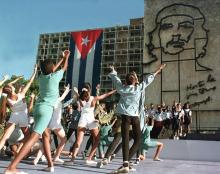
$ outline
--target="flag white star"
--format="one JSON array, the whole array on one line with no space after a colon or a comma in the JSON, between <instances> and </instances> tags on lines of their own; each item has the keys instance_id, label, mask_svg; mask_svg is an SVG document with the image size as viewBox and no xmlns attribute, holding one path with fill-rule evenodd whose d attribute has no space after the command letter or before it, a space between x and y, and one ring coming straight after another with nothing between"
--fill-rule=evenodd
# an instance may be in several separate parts
<instances>
[{"instance_id":1,"label":"flag white star","mask_svg":"<svg viewBox=\"0 0 220 174\"><path fill-rule=\"evenodd\" d=\"M88 36L84 37L86 38L82 38L81 46L82 45L86 45L86 47L89 41L90 43L90 40L88 40Z\"/></svg>"}]
</instances>

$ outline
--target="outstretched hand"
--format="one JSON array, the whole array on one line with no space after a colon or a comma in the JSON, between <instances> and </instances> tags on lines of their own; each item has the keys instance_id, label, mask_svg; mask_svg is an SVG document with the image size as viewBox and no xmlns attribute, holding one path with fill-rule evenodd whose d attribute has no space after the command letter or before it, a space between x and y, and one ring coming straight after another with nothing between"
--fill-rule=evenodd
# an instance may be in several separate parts
<instances>
[{"instance_id":1,"label":"outstretched hand","mask_svg":"<svg viewBox=\"0 0 220 174\"><path fill-rule=\"evenodd\" d=\"M33 93L32 92L30 96L33 100L35 98L35 94Z\"/></svg>"},{"instance_id":2,"label":"outstretched hand","mask_svg":"<svg viewBox=\"0 0 220 174\"><path fill-rule=\"evenodd\" d=\"M64 86L64 89L70 91L71 89L70 90L70 85L68 83L67 86Z\"/></svg>"},{"instance_id":3,"label":"outstretched hand","mask_svg":"<svg viewBox=\"0 0 220 174\"><path fill-rule=\"evenodd\" d=\"M9 78L9 74L8 76L7 74L3 76L4 80L8 80Z\"/></svg>"},{"instance_id":4,"label":"outstretched hand","mask_svg":"<svg viewBox=\"0 0 220 174\"><path fill-rule=\"evenodd\" d=\"M110 65L109 67L111 71L114 71L115 70L113 65Z\"/></svg>"},{"instance_id":5,"label":"outstretched hand","mask_svg":"<svg viewBox=\"0 0 220 174\"><path fill-rule=\"evenodd\" d=\"M154 76L155 76L161 72L161 70L165 68L166 66L166 64L161 64L159 68L155 71Z\"/></svg>"},{"instance_id":6,"label":"outstretched hand","mask_svg":"<svg viewBox=\"0 0 220 174\"><path fill-rule=\"evenodd\" d=\"M64 50L63 52L63 56L64 58L68 58L70 54L70 51L68 50Z\"/></svg>"},{"instance_id":7,"label":"outstretched hand","mask_svg":"<svg viewBox=\"0 0 220 174\"><path fill-rule=\"evenodd\" d=\"M96 89L99 90L100 88L100 84L97 84Z\"/></svg>"},{"instance_id":8,"label":"outstretched hand","mask_svg":"<svg viewBox=\"0 0 220 174\"><path fill-rule=\"evenodd\" d=\"M166 64L161 64L159 68L161 70L165 68L166 66Z\"/></svg>"}]
</instances>

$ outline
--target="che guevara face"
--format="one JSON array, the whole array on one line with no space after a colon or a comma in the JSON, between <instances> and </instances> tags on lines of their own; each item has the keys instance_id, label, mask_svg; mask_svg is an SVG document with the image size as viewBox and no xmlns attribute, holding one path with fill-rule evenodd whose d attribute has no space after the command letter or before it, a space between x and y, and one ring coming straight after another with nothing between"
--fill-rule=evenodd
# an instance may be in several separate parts
<instances>
[{"instance_id":1,"label":"che guevara face","mask_svg":"<svg viewBox=\"0 0 220 174\"><path fill-rule=\"evenodd\" d=\"M173 54L171 55L177 54L183 51L187 46L187 45L191 38L191 36L194 30L194 23L193 19L189 16L180 15L176 15L174 16L168 16L162 19L160 22L159 34L161 47L162 48L164 53Z\"/></svg>"}]
</instances>

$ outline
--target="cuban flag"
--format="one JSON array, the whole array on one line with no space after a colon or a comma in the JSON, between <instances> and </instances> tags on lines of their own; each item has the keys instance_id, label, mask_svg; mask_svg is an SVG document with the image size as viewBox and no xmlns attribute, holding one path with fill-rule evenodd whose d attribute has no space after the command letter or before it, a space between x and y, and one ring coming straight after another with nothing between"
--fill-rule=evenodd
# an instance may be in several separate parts
<instances>
[{"instance_id":1,"label":"cuban flag","mask_svg":"<svg viewBox=\"0 0 220 174\"><path fill-rule=\"evenodd\" d=\"M92 90L92 95L96 95L96 87L100 82L101 57L102 45L102 36L103 30L101 29L97 29L95 30L88 30L84 31L74 32L71 33L70 44L70 48L69 48L71 52L69 59L66 79L66 83L71 85L72 89L74 88L72 87L77 87L80 92L85 82L89 82L91 84ZM66 97L66 101L67 100L71 99L73 91L71 89L71 93Z\"/></svg>"}]
</instances>

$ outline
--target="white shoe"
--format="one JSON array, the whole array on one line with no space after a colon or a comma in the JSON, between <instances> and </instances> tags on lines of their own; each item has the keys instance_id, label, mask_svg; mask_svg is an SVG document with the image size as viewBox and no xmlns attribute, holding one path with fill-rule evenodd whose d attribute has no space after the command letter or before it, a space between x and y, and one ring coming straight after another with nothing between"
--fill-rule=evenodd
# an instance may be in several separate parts
<instances>
[{"instance_id":1,"label":"white shoe","mask_svg":"<svg viewBox=\"0 0 220 174\"><path fill-rule=\"evenodd\" d=\"M127 173L129 173L129 167L122 167L124 166L121 167L118 169L112 172L114 174Z\"/></svg>"},{"instance_id":2,"label":"white shoe","mask_svg":"<svg viewBox=\"0 0 220 174\"><path fill-rule=\"evenodd\" d=\"M59 158L55 158L57 159L54 159L54 163L59 164L63 164L64 162L65 161Z\"/></svg>"},{"instance_id":3,"label":"white shoe","mask_svg":"<svg viewBox=\"0 0 220 174\"><path fill-rule=\"evenodd\" d=\"M54 171L54 167L47 167L43 169L42 170L42 171L49 172L53 173Z\"/></svg>"},{"instance_id":4,"label":"white shoe","mask_svg":"<svg viewBox=\"0 0 220 174\"><path fill-rule=\"evenodd\" d=\"M152 160L154 161L164 161L162 159L158 158L154 159Z\"/></svg>"},{"instance_id":5,"label":"white shoe","mask_svg":"<svg viewBox=\"0 0 220 174\"><path fill-rule=\"evenodd\" d=\"M92 160L86 160L86 164L89 165L97 165L97 162Z\"/></svg>"},{"instance_id":6,"label":"white shoe","mask_svg":"<svg viewBox=\"0 0 220 174\"><path fill-rule=\"evenodd\" d=\"M28 173L21 171L7 171L7 170L3 173L6 174L28 174Z\"/></svg>"}]
</instances>

